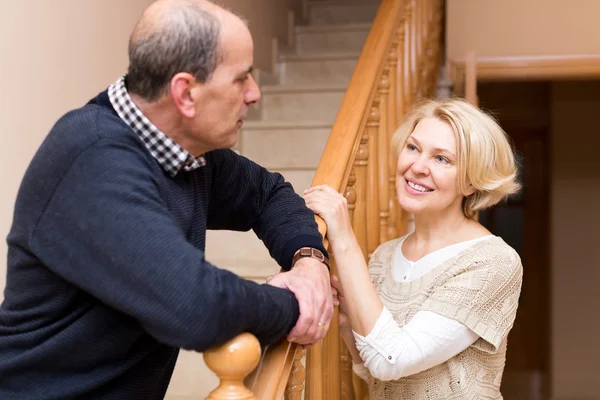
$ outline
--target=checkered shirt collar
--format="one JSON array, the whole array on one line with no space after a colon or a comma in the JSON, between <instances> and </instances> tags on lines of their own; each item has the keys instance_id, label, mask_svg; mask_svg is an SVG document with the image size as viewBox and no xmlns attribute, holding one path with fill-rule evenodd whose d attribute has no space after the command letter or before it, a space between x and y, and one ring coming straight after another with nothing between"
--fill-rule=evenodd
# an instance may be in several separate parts
<instances>
[{"instance_id":1,"label":"checkered shirt collar","mask_svg":"<svg viewBox=\"0 0 600 400\"><path fill-rule=\"evenodd\" d=\"M129 95L125 83L125 75L110 85L108 92L110 101L120 118L134 130L151 154L168 173L174 178L180 170L191 171L206 165L206 162L203 156L195 158L178 144L152 124L135 104Z\"/></svg>"}]
</instances>

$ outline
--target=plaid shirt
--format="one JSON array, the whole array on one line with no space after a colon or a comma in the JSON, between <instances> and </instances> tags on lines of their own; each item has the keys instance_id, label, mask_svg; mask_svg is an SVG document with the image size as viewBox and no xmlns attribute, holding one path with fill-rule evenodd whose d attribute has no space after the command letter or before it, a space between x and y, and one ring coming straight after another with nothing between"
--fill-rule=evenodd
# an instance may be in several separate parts
<instances>
[{"instance_id":1,"label":"plaid shirt","mask_svg":"<svg viewBox=\"0 0 600 400\"><path fill-rule=\"evenodd\" d=\"M168 173L174 178L180 170L191 171L206 165L206 162L203 156L195 158L178 144L152 124L135 104L129 96L125 83L125 75L110 85L108 92L109 98L112 105L121 119L134 130L151 154Z\"/></svg>"}]
</instances>

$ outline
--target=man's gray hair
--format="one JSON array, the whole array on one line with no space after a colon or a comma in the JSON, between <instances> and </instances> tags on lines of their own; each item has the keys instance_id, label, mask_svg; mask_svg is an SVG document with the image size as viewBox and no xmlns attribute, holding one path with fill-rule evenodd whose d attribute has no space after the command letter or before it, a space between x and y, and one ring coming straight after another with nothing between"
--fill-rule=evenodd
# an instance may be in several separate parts
<instances>
[{"instance_id":1,"label":"man's gray hair","mask_svg":"<svg viewBox=\"0 0 600 400\"><path fill-rule=\"evenodd\" d=\"M137 26L132 35L129 44L129 59L130 63L127 80L128 90L148 101L154 101L165 93L173 76L181 72L187 72L193 75L198 82L204 83L210 79L221 58L219 42L221 25L216 17L196 2L183 0L178 6L170 9L162 14L152 27Z\"/></svg>"}]
</instances>

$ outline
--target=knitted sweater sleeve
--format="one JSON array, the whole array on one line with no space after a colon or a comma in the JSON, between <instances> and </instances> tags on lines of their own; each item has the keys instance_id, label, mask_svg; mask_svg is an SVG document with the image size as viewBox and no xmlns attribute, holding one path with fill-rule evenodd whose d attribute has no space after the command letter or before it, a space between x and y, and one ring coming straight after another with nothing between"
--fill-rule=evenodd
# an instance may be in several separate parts
<instances>
[{"instance_id":1,"label":"knitted sweater sleeve","mask_svg":"<svg viewBox=\"0 0 600 400\"><path fill-rule=\"evenodd\" d=\"M149 160L135 146L103 140L98 142L81 153L63 175L30 236L30 249L49 269L76 287L88 293L109 306L138 320L147 332L161 342L169 345L201 351L221 343L244 331L255 333L263 345L280 339L293 327L298 316L298 304L291 292L241 279L234 274L217 268L205 261L203 252L190 244L164 203L148 166Z\"/></svg>"},{"instance_id":2,"label":"knitted sweater sleeve","mask_svg":"<svg viewBox=\"0 0 600 400\"><path fill-rule=\"evenodd\" d=\"M480 248L476 251L465 251L457 262L461 267L457 270L452 269L453 275L433 289L433 292L423 304L420 311L431 311L445 316L462 323L488 343L480 344L481 349L490 353L497 352L502 342L507 336L513 325L515 319L522 282L522 267L518 254L504 243Z\"/></svg>"},{"instance_id":3,"label":"knitted sweater sleeve","mask_svg":"<svg viewBox=\"0 0 600 400\"><path fill-rule=\"evenodd\" d=\"M297 249L305 246L317 248L327 254L322 244L322 238L315 221L313 212L306 207L302 198L295 193L291 185L279 173L272 173L246 158L230 150L217 150L207 154L207 162L212 164L213 175L208 215L208 228L244 231L252 229L265 244L273 258L285 269L290 269L293 256Z\"/></svg>"}]
</instances>

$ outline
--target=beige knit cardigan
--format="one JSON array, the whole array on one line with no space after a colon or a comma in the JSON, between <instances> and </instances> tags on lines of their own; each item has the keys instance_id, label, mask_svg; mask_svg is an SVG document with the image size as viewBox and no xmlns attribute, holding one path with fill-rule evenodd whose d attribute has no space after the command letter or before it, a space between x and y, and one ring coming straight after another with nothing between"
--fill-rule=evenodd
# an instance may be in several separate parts
<instances>
[{"instance_id":1,"label":"beige knit cardigan","mask_svg":"<svg viewBox=\"0 0 600 400\"><path fill-rule=\"evenodd\" d=\"M389 310L398 324L403 327L418 311L431 311L461 322L480 337L472 346L445 362L422 372L394 381L381 381L371 377L369 384L370 400L391 400L502 399L500 387L507 349L507 337L515 318L522 281L522 266L518 254L500 238L495 237L477 243L441 264L418 279L410 282L396 282L392 274L392 261L399 239L383 243L374 253L369 263L370 276L383 303Z\"/></svg>"}]
</instances>

